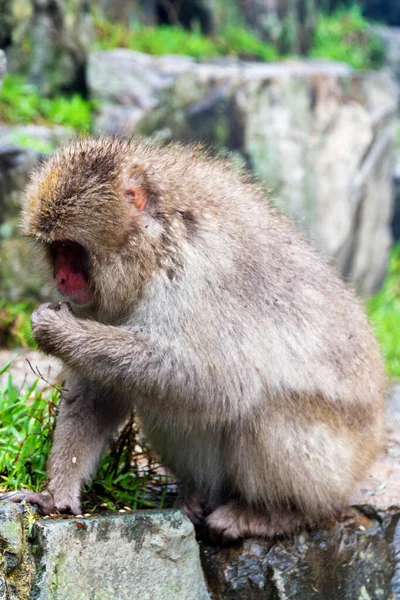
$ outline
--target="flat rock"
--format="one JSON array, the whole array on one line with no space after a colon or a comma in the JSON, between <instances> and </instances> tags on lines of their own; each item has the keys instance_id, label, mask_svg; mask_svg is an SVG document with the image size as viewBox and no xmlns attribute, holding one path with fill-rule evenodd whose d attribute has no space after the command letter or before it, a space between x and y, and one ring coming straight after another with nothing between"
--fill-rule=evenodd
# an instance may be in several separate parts
<instances>
[{"instance_id":1,"label":"flat rock","mask_svg":"<svg viewBox=\"0 0 400 600\"><path fill-rule=\"evenodd\" d=\"M85 600L91 598L98 600L109 600L113 598L120 600L205 600L209 597L202 573L193 526L180 510L163 511L140 511L125 515L101 517L93 519L50 520L38 520L33 527L33 551L36 558L37 578L31 595L36 600Z\"/></svg>"},{"instance_id":2,"label":"flat rock","mask_svg":"<svg viewBox=\"0 0 400 600\"><path fill-rule=\"evenodd\" d=\"M88 83L91 96L106 103L99 108L96 124L97 132L130 136L135 133L187 142L200 141L225 153L230 152L246 163L270 192L272 200L291 218L326 258L334 263L343 277L351 281L360 293L367 296L378 290L384 279L391 240L391 224L393 201L392 174L397 128L398 88L387 73L360 74L340 63L318 60L295 60L278 63L252 63L228 59L199 62L186 57L172 56L155 57L122 49L90 53L88 64Z\"/></svg>"}]
</instances>

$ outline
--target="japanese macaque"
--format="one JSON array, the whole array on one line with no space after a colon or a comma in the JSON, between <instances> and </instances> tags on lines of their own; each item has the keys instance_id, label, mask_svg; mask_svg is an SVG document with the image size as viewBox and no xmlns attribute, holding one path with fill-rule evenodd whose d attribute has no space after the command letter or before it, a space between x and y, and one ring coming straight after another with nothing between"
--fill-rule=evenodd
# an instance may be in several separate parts
<instances>
[{"instance_id":1,"label":"japanese macaque","mask_svg":"<svg viewBox=\"0 0 400 600\"><path fill-rule=\"evenodd\" d=\"M202 523L212 535L230 539L295 533L299 528L317 526L338 514L374 459L381 441L384 381L381 359L360 303L282 214L270 205L261 187L228 161L210 158L198 147L150 145L144 141L84 139L61 150L33 175L23 215L23 233L35 240L64 303L41 305L32 315L32 333L42 351L62 359L68 374L62 398L48 470L49 484L42 493L16 492L10 498L35 503L42 512L81 512L81 487L90 479L111 436L135 406L151 444L182 484L181 506L195 523Z\"/></svg>"}]
</instances>

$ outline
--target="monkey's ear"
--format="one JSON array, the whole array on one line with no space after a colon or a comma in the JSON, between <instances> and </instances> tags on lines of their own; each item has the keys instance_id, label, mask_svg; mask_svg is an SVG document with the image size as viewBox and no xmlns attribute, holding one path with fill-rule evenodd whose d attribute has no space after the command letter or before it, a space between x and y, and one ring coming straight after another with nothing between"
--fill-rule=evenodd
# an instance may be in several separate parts
<instances>
[{"instance_id":1,"label":"monkey's ear","mask_svg":"<svg viewBox=\"0 0 400 600\"><path fill-rule=\"evenodd\" d=\"M130 187L125 190L125 196L129 204L133 204L140 212L145 208L147 201L147 195L145 191L142 187L136 186L138 187Z\"/></svg>"}]
</instances>

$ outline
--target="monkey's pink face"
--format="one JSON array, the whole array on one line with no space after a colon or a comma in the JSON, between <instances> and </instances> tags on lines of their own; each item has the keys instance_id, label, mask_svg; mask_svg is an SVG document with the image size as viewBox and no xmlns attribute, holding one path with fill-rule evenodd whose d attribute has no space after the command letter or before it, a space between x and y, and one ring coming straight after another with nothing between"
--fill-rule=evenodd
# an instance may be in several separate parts
<instances>
[{"instance_id":1,"label":"monkey's pink face","mask_svg":"<svg viewBox=\"0 0 400 600\"><path fill-rule=\"evenodd\" d=\"M51 247L54 258L54 276L56 287L61 294L76 304L83 305L90 303L94 296L94 291L91 285L88 273L88 254L84 247L77 243L68 240L54 242Z\"/></svg>"}]
</instances>

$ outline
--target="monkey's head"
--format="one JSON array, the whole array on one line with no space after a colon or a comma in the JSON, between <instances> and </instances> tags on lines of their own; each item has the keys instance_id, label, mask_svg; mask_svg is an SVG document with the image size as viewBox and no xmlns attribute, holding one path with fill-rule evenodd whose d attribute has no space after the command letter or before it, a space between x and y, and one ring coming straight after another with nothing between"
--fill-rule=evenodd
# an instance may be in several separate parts
<instances>
[{"instance_id":1,"label":"monkey's head","mask_svg":"<svg viewBox=\"0 0 400 600\"><path fill-rule=\"evenodd\" d=\"M94 307L108 314L121 312L134 297L147 271L152 269L151 263L155 256L152 242L159 232L151 223L150 215L154 192L148 184L146 173L140 162L132 159L132 145L122 140L86 139L74 143L58 152L33 175L27 194L22 223L22 233L36 241L38 246L44 250L45 260L50 269L59 293L76 308Z\"/></svg>"}]
</instances>

